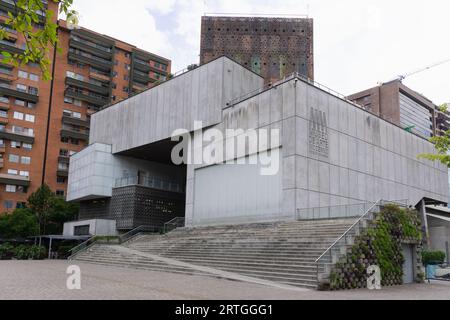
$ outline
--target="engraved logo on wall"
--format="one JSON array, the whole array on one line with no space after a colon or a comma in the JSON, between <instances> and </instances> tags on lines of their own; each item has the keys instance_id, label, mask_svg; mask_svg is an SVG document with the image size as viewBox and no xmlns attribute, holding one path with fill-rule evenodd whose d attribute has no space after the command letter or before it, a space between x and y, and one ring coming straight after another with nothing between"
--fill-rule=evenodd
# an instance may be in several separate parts
<instances>
[{"instance_id":1,"label":"engraved logo on wall","mask_svg":"<svg viewBox=\"0 0 450 320\"><path fill-rule=\"evenodd\" d=\"M329 135L327 123L327 118L326 113L322 111L317 109L311 108L310 112L309 135L309 150L310 154L326 158L329 159Z\"/></svg>"}]
</instances>

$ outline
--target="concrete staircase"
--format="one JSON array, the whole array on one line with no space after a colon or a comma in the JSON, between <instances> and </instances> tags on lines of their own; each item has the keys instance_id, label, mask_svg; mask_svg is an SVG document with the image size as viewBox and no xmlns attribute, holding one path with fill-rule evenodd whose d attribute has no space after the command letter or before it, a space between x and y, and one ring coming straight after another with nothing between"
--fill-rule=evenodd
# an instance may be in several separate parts
<instances>
[{"instance_id":1,"label":"concrete staircase","mask_svg":"<svg viewBox=\"0 0 450 320\"><path fill-rule=\"evenodd\" d=\"M318 270L315 260L338 238L355 222L355 219L342 219L290 222L286 223L211 227L189 229L177 229L165 235L140 235L124 245L132 252L158 256L175 260L197 266L212 268L245 276L297 287L317 288L317 271L323 272L323 266ZM95 245L86 251L77 255L76 260L101 264L143 269L157 271L199 275L208 275L203 272L185 267L175 266L135 254L119 252L113 246L101 245Z\"/></svg>"}]
</instances>

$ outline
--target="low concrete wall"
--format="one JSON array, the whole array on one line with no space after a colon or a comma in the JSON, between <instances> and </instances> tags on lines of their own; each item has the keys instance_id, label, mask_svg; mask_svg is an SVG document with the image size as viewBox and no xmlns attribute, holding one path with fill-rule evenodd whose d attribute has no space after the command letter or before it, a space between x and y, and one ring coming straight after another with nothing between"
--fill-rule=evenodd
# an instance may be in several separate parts
<instances>
[{"instance_id":1,"label":"low concrete wall","mask_svg":"<svg viewBox=\"0 0 450 320\"><path fill-rule=\"evenodd\" d=\"M64 236L75 236L74 232L76 227L83 226L89 226L89 231L90 235L95 236L114 236L118 234L116 228L116 221L112 220L105 220L96 219L92 220L87 220L83 221L69 222L64 224L64 233L63 231Z\"/></svg>"}]
</instances>

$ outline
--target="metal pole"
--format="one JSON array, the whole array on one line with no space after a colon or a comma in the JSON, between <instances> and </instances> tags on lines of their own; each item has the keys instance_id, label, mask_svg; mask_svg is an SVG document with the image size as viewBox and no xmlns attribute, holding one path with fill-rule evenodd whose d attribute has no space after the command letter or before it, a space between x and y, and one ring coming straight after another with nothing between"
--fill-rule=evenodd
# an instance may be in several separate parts
<instances>
[{"instance_id":1,"label":"metal pole","mask_svg":"<svg viewBox=\"0 0 450 320\"><path fill-rule=\"evenodd\" d=\"M425 230L426 243L428 248L431 248L431 244L429 230L427 216L426 212L426 208L425 199L422 199L421 204L421 210L423 222Z\"/></svg>"},{"instance_id":2,"label":"metal pole","mask_svg":"<svg viewBox=\"0 0 450 320\"><path fill-rule=\"evenodd\" d=\"M50 237L49 247L48 254L48 259L51 259L51 255L52 243L52 238Z\"/></svg>"}]
</instances>

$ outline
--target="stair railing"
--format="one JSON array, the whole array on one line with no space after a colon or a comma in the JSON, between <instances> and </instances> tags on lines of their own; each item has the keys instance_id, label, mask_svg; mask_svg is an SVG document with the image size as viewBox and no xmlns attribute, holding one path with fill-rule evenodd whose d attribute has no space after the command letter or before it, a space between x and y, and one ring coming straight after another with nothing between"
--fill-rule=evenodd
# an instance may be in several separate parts
<instances>
[{"instance_id":1,"label":"stair railing","mask_svg":"<svg viewBox=\"0 0 450 320\"><path fill-rule=\"evenodd\" d=\"M73 260L81 251L85 251L86 250L94 244L96 240L95 237L92 237L82 243L71 249L68 251L72 254L68 257L68 260Z\"/></svg>"},{"instance_id":2,"label":"stair railing","mask_svg":"<svg viewBox=\"0 0 450 320\"><path fill-rule=\"evenodd\" d=\"M185 218L183 217L177 217L164 224L164 229L163 229L165 234L175 229L186 226L185 225Z\"/></svg>"},{"instance_id":3,"label":"stair railing","mask_svg":"<svg viewBox=\"0 0 450 320\"><path fill-rule=\"evenodd\" d=\"M338 261L333 261L333 255L335 251L340 251L343 246L345 247L349 244L349 240L354 238L357 233L356 229L360 227L366 221L371 221L375 218L375 214L379 213L381 210L381 208L387 204L396 204L402 207L407 207L407 200L395 201L385 201L380 199L375 203L342 235L315 261L317 270L317 279L320 283L320 266L324 267L327 263L332 264Z\"/></svg>"},{"instance_id":4,"label":"stair railing","mask_svg":"<svg viewBox=\"0 0 450 320\"><path fill-rule=\"evenodd\" d=\"M135 237L138 236L143 233L156 233L160 232L160 228L152 226L141 225L130 231L124 234L119 236L119 243L122 244L131 240Z\"/></svg>"}]
</instances>

